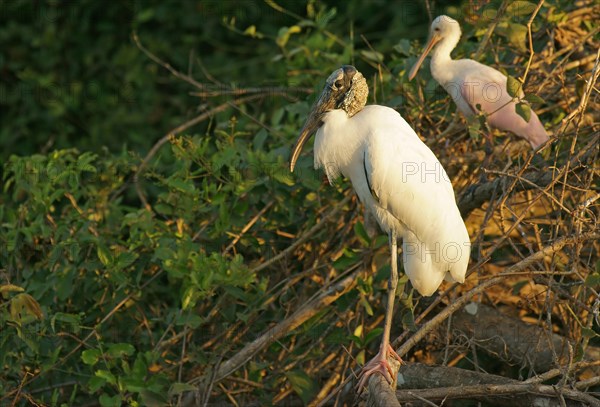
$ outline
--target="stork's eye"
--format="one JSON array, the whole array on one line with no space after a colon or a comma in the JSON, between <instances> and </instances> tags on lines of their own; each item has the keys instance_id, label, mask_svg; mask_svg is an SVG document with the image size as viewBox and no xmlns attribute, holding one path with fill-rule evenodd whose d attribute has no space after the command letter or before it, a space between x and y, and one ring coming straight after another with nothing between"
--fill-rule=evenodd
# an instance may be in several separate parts
<instances>
[{"instance_id":1,"label":"stork's eye","mask_svg":"<svg viewBox=\"0 0 600 407\"><path fill-rule=\"evenodd\" d=\"M434 30L434 31L439 32L440 30L440 28L439 27L435 27Z\"/></svg>"},{"instance_id":2,"label":"stork's eye","mask_svg":"<svg viewBox=\"0 0 600 407\"><path fill-rule=\"evenodd\" d=\"M334 87L335 85L336 89L340 89L343 85L343 84L342 80L336 80L334 83Z\"/></svg>"}]
</instances>

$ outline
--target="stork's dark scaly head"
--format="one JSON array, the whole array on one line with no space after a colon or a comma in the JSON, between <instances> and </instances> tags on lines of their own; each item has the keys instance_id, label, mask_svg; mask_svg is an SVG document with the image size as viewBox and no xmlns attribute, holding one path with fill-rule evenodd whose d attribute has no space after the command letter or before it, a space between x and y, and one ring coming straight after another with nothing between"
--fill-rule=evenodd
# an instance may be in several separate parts
<instances>
[{"instance_id":1,"label":"stork's dark scaly head","mask_svg":"<svg viewBox=\"0 0 600 407\"><path fill-rule=\"evenodd\" d=\"M290 162L290 170L293 172L295 165L304 144L310 137L323 123L323 116L328 112L337 109L343 109L350 118L363 109L366 103L368 95L368 87L365 79L361 73L356 70L356 68L350 65L345 65L334 71L328 78L324 88L318 100L313 106L311 111L302 129L300 134L293 147Z\"/></svg>"}]
</instances>

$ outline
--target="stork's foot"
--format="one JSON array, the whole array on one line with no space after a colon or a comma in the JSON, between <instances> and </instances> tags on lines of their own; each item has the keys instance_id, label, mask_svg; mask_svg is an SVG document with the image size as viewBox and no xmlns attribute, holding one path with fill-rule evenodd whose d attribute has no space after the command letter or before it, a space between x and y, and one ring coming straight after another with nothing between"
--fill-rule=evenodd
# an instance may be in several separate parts
<instances>
[{"instance_id":1,"label":"stork's foot","mask_svg":"<svg viewBox=\"0 0 600 407\"><path fill-rule=\"evenodd\" d=\"M376 356L370 361L364 365L359 375L359 381L357 387L357 393L361 394L371 375L375 373L379 373L383 375L390 385L395 379L395 372L389 364L387 360L389 355L402 364L402 359L389 344L385 352L380 350Z\"/></svg>"}]
</instances>

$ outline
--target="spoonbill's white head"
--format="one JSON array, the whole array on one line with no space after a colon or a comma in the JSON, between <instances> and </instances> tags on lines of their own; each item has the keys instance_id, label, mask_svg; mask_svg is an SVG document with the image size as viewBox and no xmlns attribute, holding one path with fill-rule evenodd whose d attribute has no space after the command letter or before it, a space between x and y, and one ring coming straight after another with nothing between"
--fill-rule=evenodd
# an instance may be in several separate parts
<instances>
[{"instance_id":1,"label":"spoonbill's white head","mask_svg":"<svg viewBox=\"0 0 600 407\"><path fill-rule=\"evenodd\" d=\"M461 34L461 29L459 23L451 17L444 15L442 15L435 18L432 23L430 28L428 41L423 52L409 73L409 80L412 80L415 76L425 58L432 49L436 47L438 51L442 49L449 54L459 41Z\"/></svg>"}]
</instances>

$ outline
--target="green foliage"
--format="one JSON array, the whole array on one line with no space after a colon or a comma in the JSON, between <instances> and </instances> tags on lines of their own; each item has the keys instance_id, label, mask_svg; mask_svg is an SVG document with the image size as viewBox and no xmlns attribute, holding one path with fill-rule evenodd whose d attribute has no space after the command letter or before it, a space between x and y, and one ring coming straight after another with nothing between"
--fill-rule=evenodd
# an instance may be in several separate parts
<instances>
[{"instance_id":1,"label":"green foliage","mask_svg":"<svg viewBox=\"0 0 600 407\"><path fill-rule=\"evenodd\" d=\"M22 393L45 405L158 406L176 405L179 396L197 387L188 381L205 374L286 318L351 269L365 269L352 288L332 304L252 357L227 385L235 390L254 403L269 405L279 396L311 403L323 382L321 361L349 357L362 364L376 347L381 329L367 329L383 311L389 267L386 235L368 236L354 200L342 207L334 221L322 219L348 192L347 182L325 187L322 174L314 171L308 145L292 175L286 166L290 147L327 75L341 64L353 63L365 74L373 91L370 101L396 108L435 149L446 165L453 162L433 138L450 119L447 94L423 71L421 82L406 82L406 73L415 61L428 27L424 4L402 6L352 0L335 7L319 2L180 2L67 2L14 0L4 4L0 18L0 91L2 182L0 213L0 403L24 403ZM515 77L525 65L523 28L533 3L511 2L492 41L498 61L508 61ZM406 275L399 282L395 331L416 329L416 309ZM471 55L490 25L483 17L469 25L458 54ZM199 86L190 85L147 57L131 38L135 31L146 48L198 82ZM530 103L545 103L541 96L520 93L521 82L509 76L509 93L520 101L516 107L528 121ZM541 16L549 27L566 19L561 3L544 6ZM271 261L318 223L322 225L294 252ZM483 114L469 125L470 143L478 143L485 124ZM172 134L151 160L142 162L149 149L165 134ZM568 112L560 105L547 115L548 123L558 123ZM207 111L206 119L181 132L171 130ZM440 12L455 14L467 7L467 3L442 6ZM582 286L595 288L599 273L591 273ZM593 328L581 326L584 337L595 339ZM216 387L215 403L230 402ZM494 16L500 5L492 2L484 7ZM248 94L259 96L246 103L235 103ZM485 54L481 62L495 62L493 54ZM535 37L535 48L548 39Z\"/></svg>"}]
</instances>

